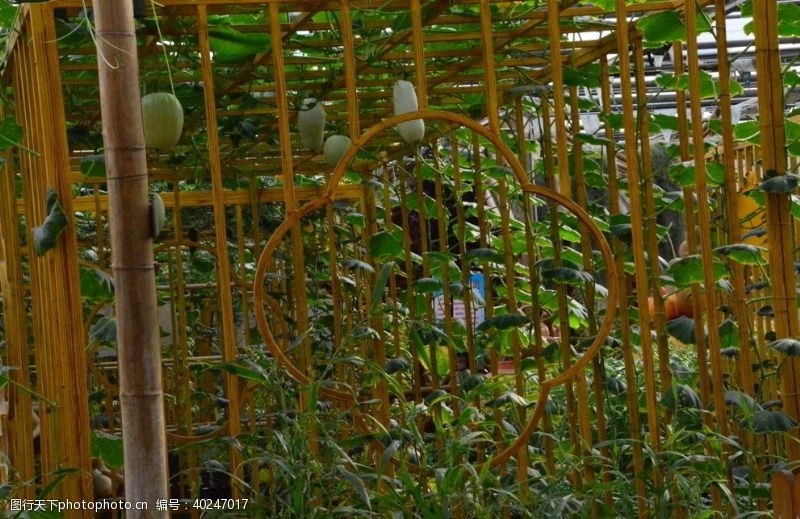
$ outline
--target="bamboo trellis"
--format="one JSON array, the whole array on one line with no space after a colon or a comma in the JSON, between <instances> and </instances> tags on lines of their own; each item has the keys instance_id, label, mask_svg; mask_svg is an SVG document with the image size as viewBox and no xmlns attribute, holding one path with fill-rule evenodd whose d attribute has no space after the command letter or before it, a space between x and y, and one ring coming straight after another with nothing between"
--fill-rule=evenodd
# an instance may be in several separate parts
<instances>
[{"instance_id":1,"label":"bamboo trellis","mask_svg":"<svg viewBox=\"0 0 800 519\"><path fill-rule=\"evenodd\" d=\"M703 430L737 435L757 459L752 470L763 479L771 455L797 462L797 429L784 435L755 434L744 425L726 389L765 401L783 400L784 412L797 420L794 362L768 346L774 339L797 338L794 219L792 192L767 194L766 212L757 200L761 181L797 166L786 159L776 13L754 7L759 88L762 147L734 140L724 2L617 2L608 10L575 2L403 1L302 2L161 0L137 25L143 91L174 91L185 109L183 138L171 153L148 152L151 189L165 201L169 221L155 248L169 444L181 448L170 454L171 497L203 497L204 457L212 440L269 434L281 406L319 415L307 432L308 451L319 455L328 439L368 438L368 459L380 471L407 470L432 479L427 469L465 462L512 476L520 496L535 494L537 479L564 475L595 517L615 506L610 494L595 489L614 480L615 437L623 427L639 518L667 509L679 517L691 514L691 505L678 499L678 483L658 461L670 447L682 410L665 399L684 399L682 376L671 361L688 356L696 361ZM55 0L23 8L2 79L12 98L6 109L25 130L21 145L6 153L0 193L0 249L5 345L1 359L13 383L0 390L0 435L9 460L8 478L27 500L70 467L84 472L66 476L55 490L60 499L91 499L92 434L120 434L115 342L100 329L112 321L113 293L99 288L110 267L106 188L102 170L96 54L82 0ZM693 307L694 339L674 340L663 290L670 290L659 255L659 212L680 214L689 251L703 265L684 288ZM687 75L685 86L664 87L676 100L673 160L692 172L680 188L680 204L667 208L655 172L657 135L648 112L653 77L661 72ZM719 146L708 149L703 139L703 77L698 58L698 11L716 14ZM355 144L336 166L300 145L295 111L304 97L321 99L328 116L327 134L346 134ZM647 64L647 44L635 21L665 10L679 12L687 34L685 42L671 42L671 69ZM233 497L268 491L268 472L233 441L222 443ZM39 257L32 250L32 230L44 220L46 189L54 189L70 221L54 249ZM391 87L398 78L415 83L420 112L393 118ZM453 422L483 433L481 441L448 459ZM730 261L718 248L743 243L765 247L769 260ZM422 117L427 133L422 144L405 145L392 127ZM258 361L275 367L298 394L280 402ZM727 451L704 439L705 453L724 462L720 479L734 487ZM398 427L424 431L425 447L401 444ZM727 514L725 496L714 485L707 489L714 509ZM758 506L792 511L790 503L762 499ZM629 411L622 426L611 409L622 400ZM608 370L617 361L624 380L610 380ZM791 486L790 476L778 474L775 487ZM33 398L15 384L33 388L44 399ZM581 462L565 469L565 451ZM42 425L37 439L30 434L36 417ZM780 376L762 376L780 363ZM727 264L723 284L715 269ZM601 121L590 129L583 116ZM724 181L712 180L721 166Z\"/></svg>"}]
</instances>

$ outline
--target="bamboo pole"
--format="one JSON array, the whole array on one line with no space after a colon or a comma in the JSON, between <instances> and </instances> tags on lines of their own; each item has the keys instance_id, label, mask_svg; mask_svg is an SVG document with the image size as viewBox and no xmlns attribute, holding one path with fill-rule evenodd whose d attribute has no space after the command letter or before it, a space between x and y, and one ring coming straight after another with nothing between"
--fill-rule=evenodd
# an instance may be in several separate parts
<instances>
[{"instance_id":1,"label":"bamboo pole","mask_svg":"<svg viewBox=\"0 0 800 519\"><path fill-rule=\"evenodd\" d=\"M647 488L645 480L647 476L644 464L638 396L633 390L627 392L627 400L630 411L630 435L632 442L634 482L637 499L637 518L642 519L648 516ZM628 388L637 387L636 365L633 355L631 332L631 322L628 305L629 296L625 276L621 274L617 282L617 288L619 295L620 328L622 333L622 346L625 368L625 380ZM605 127L605 137L609 140L605 150L607 155L610 210L611 216L620 214L618 175L616 169L616 150L613 144L614 129L606 122ZM607 56L603 56L600 62L601 75L602 113L607 116L611 115L612 97L612 87ZM624 273L624 260L623 245L618 237L612 236L612 245L619 273Z\"/></svg>"},{"instance_id":2,"label":"bamboo pole","mask_svg":"<svg viewBox=\"0 0 800 519\"><path fill-rule=\"evenodd\" d=\"M641 325L640 338L644 368L645 394L647 409L648 431L653 450L657 453L661 450L660 428L657 414L658 410L652 340L649 332L648 289L648 279L646 268L644 226L641 220L642 212L639 163L637 155L637 144L635 138L627 137L637 135L633 118L634 108L632 97L633 88L631 76L631 62L629 54L629 39L624 0L616 0L618 50L622 49L618 56L620 72L620 84L624 116L625 152L628 168L627 172L629 191L633 254L635 267L636 293ZM660 500L658 495L663 481L661 466L653 466L653 483L657 489L655 499L657 506Z\"/></svg>"},{"instance_id":3,"label":"bamboo pole","mask_svg":"<svg viewBox=\"0 0 800 519\"><path fill-rule=\"evenodd\" d=\"M784 175L786 171L786 160L783 89L780 55L778 43L778 29L777 3L773 0L755 0L753 4L757 74L759 89L758 99L761 141L761 165L765 175ZM767 222L769 246L769 260L772 274L773 306L775 313L775 327L778 338L797 337L800 332L796 302L793 248L794 242L791 234L790 193L767 193ZM787 357L781 372L781 395L786 413L796 419L800 418L800 360L794 357ZM790 440L788 447L790 461L800 460L800 443ZM799 434L796 429L793 433L796 440Z\"/></svg>"},{"instance_id":4,"label":"bamboo pole","mask_svg":"<svg viewBox=\"0 0 800 519\"><path fill-rule=\"evenodd\" d=\"M156 314L156 296L148 190L148 182L139 90L137 49L133 21L132 3L126 2L98 2L94 5L101 105L109 197L109 218L111 229L112 257L117 307L117 333L120 364L120 397L124 435L126 499L132 502L147 502L149 511L129 511L128 518L167 517L166 513L155 512L156 501L167 497L167 459L160 358L160 348Z\"/></svg>"}]
</instances>

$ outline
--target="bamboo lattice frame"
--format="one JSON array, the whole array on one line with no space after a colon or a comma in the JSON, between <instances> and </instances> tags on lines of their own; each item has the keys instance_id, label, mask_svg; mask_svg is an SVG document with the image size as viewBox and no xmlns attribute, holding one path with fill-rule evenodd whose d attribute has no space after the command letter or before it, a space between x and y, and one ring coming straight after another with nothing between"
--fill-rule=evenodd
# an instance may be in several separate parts
<instances>
[{"instance_id":1,"label":"bamboo lattice frame","mask_svg":"<svg viewBox=\"0 0 800 519\"><path fill-rule=\"evenodd\" d=\"M689 250L703 258L702 279L691 288L701 395L706 426L725 434L732 428L756 452L798 459L797 442L771 439L742 430L726 404L724 388L784 401L785 412L798 419L796 361L790 358L779 382L756 387L752 364L779 356L768 347L767 334L796 337L793 221L788 194L769 194L764 222L744 192L758 185L767 171L785 173L783 106L774 12L755 19L759 75L775 88L760 98L762 144L771 152L734 141L726 38L718 37L721 146L708 151L689 129L703 127L696 10L683 2L616 3L614 12L551 0L534 9L522 2L363 1L299 2L162 0L138 27L143 90L170 90L170 77L187 113L184 135L173 154L148 152L150 180L168 208L169 225L155 244L165 337L163 359L170 445L199 445L171 458L174 495L197 498L203 441L269 430L273 402L252 372L237 371L236 365L269 349L297 384L296 409L305 410L319 398L347 419L335 429L340 438L392 429L411 405L431 404L418 423L440 420L444 402L457 419L470 406L507 421L517 434L491 429L492 444L475 450L476 461L513 473L526 493L532 448L538 449L551 476L558 469L552 439L531 437L537 426L549 434L561 422L583 469L569 475L576 485L612 477L592 456L590 445L608 459L604 361L617 355L624 365L627 388L643 387L647 413L630 413L629 431L640 518L660 505L647 488L668 486L661 466L646 463L643 443L659 454L674 415L658 403L673 381L669 355L686 348L668 339L660 269L650 128L646 84L653 72L633 19L652 12L681 11L689 38L672 46L675 73L688 72L688 89L675 89L679 124L675 139L680 160L694 165L694 182L682 192ZM85 174L100 149L95 47L80 23L83 1L56 0L24 8L3 81L12 89L14 114L25 131L23 146L7 153L0 195L1 269L6 348L1 359L15 382L32 387L51 402L39 402L40 438L33 442L31 396L8 385L0 430L17 481L51 481L64 466L91 470L90 429L119 434L114 353L88 337L109 311L108 301L86 296L85 278L110 268L104 178ZM760 293L773 301L773 314L755 312L747 287L760 275L759 268L730 262L730 292L700 288L715 285L714 246L741 243L748 227L766 224L768 251L773 285ZM335 168L299 144L295 112L304 96L323 100L329 128L357 143ZM473 273L483 275L485 318L528 311L527 333L511 333L504 350L514 367L503 369L496 337L471 328L476 295L451 293L471 285ZM413 115L392 120L391 86L401 76L414 82L426 128L425 146L413 150L390 128ZM593 171L583 157L627 157L603 162L609 215L621 215L620 191L628 190L629 243L609 231L609 222L587 215ZM44 220L46 188L54 188L70 221L56 248L39 258L31 252L32 229ZM593 283L581 289L546 282L539 259L555 268L577 264L609 288L605 307ZM233 478L260 488L255 466L234 446L225 451ZM606 140L581 138L581 114L621 114L621 129L604 123L596 133ZM464 392L463 384L480 371L479 354L485 349L487 378L500 384L488 396ZM91 478L71 475L57 489L63 499L91 498ZM728 319L736 320L739 355L726 361L720 329ZM596 77L596 109L580 103L589 87L576 86L572 73L590 70ZM557 363L546 363L542 326L560 329ZM464 343L443 339L415 348L414 334L433 325ZM492 406L506 391L528 396L537 406L511 405L507 416ZM409 377L374 378L391 360L408 357ZM565 396L565 417L545 413L547 398L559 385ZM382 257L373 236L389 236L399 244L398 253ZM708 185L706 163L723 164L725 183ZM591 309L581 326L569 325L577 299ZM724 1L702 5L716 12L717 35L724 35ZM471 260L470 249L500 252L494 259ZM312 428L307 444L316 452L322 432ZM639 394L627 391L627 407L639 410ZM359 366L340 364L343 354L367 361ZM713 506L724 513L723 497L712 488ZM466 310L463 324L454 317L455 300ZM23 485L21 496L34 498L37 485ZM622 348L603 348L610 332ZM447 356L446 369L438 373L436 355ZM441 455L441 429L430 440ZM553 202L566 206L576 219L558 210ZM571 224L581 231L577 237L564 232ZM226 63L226 51L241 59Z\"/></svg>"}]
</instances>

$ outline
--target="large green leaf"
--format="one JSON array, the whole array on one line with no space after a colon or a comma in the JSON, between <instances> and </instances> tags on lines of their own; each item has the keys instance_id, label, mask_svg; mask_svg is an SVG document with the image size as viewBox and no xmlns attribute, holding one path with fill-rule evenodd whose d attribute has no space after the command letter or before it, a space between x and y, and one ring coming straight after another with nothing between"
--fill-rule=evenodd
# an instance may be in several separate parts
<instances>
[{"instance_id":1,"label":"large green leaf","mask_svg":"<svg viewBox=\"0 0 800 519\"><path fill-rule=\"evenodd\" d=\"M241 32L229 26L217 26L209 28L210 44L214 62L219 63L230 63L243 62L268 51L270 45L268 32Z\"/></svg>"},{"instance_id":2,"label":"large green leaf","mask_svg":"<svg viewBox=\"0 0 800 519\"><path fill-rule=\"evenodd\" d=\"M800 36L800 6L793 3L779 3L777 9L778 31L779 36L789 37L796 36Z\"/></svg>"},{"instance_id":3,"label":"large green leaf","mask_svg":"<svg viewBox=\"0 0 800 519\"><path fill-rule=\"evenodd\" d=\"M673 42L678 40L682 41L686 41L686 27L682 16L680 12L676 10L672 10L649 15L641 18L637 21L637 26L642 32L644 40L649 43Z\"/></svg>"},{"instance_id":4,"label":"large green leaf","mask_svg":"<svg viewBox=\"0 0 800 519\"><path fill-rule=\"evenodd\" d=\"M742 421L741 425L746 428L750 429L757 433L770 433L785 432L798 427L798 422L784 413L779 411L774 411L762 410L754 413L751 420L746 419Z\"/></svg>"},{"instance_id":5,"label":"large green leaf","mask_svg":"<svg viewBox=\"0 0 800 519\"><path fill-rule=\"evenodd\" d=\"M88 177L104 177L107 175L104 155L100 154L95 154L91 155L88 155L82 158L80 165L81 172Z\"/></svg>"},{"instance_id":6,"label":"large green leaf","mask_svg":"<svg viewBox=\"0 0 800 519\"><path fill-rule=\"evenodd\" d=\"M106 433L102 431L92 430L91 445L92 456L100 459L108 466L112 468L122 468L124 463L123 448L123 442L122 437Z\"/></svg>"},{"instance_id":7,"label":"large green leaf","mask_svg":"<svg viewBox=\"0 0 800 519\"><path fill-rule=\"evenodd\" d=\"M414 289L420 293L432 293L440 291L443 289L443 284L441 279L433 278L421 278L413 282Z\"/></svg>"},{"instance_id":8,"label":"large green leaf","mask_svg":"<svg viewBox=\"0 0 800 519\"><path fill-rule=\"evenodd\" d=\"M696 342L695 329L695 323L693 319L686 316L680 316L671 320L666 323L666 330L669 335L682 342L688 344L693 344Z\"/></svg>"},{"instance_id":9,"label":"large green leaf","mask_svg":"<svg viewBox=\"0 0 800 519\"><path fill-rule=\"evenodd\" d=\"M112 299L114 292L114 285L112 276L101 270L96 268L88 268L81 266L80 271L80 275L81 295L85 298L93 300L104 299Z\"/></svg>"},{"instance_id":10,"label":"large green leaf","mask_svg":"<svg viewBox=\"0 0 800 519\"><path fill-rule=\"evenodd\" d=\"M783 175L775 175L765 180L760 184L759 189L768 193L791 193L798 185L800 179L797 175L791 174L785 174Z\"/></svg>"},{"instance_id":11,"label":"large green leaf","mask_svg":"<svg viewBox=\"0 0 800 519\"><path fill-rule=\"evenodd\" d=\"M740 243L722 246L714 249L715 253L725 256L738 263L746 265L761 265L766 263L764 257L765 249L751 244Z\"/></svg>"},{"instance_id":12,"label":"large green leaf","mask_svg":"<svg viewBox=\"0 0 800 519\"><path fill-rule=\"evenodd\" d=\"M682 288L694 283L703 283L703 268L701 259L699 255L691 255L675 261L666 271L672 277L676 285ZM724 263L715 260L713 263L713 272L714 282L728 274L728 270Z\"/></svg>"},{"instance_id":13,"label":"large green leaf","mask_svg":"<svg viewBox=\"0 0 800 519\"><path fill-rule=\"evenodd\" d=\"M726 405L742 408L752 411L757 411L762 410L761 406L749 395L740 391L730 390L726 390L725 393L724 398Z\"/></svg>"},{"instance_id":14,"label":"large green leaf","mask_svg":"<svg viewBox=\"0 0 800 519\"><path fill-rule=\"evenodd\" d=\"M511 313L494 316L485 320L478 326L477 330L482 331L487 331L492 329L501 330L505 330L523 326L531 322L530 318L524 315L517 313Z\"/></svg>"},{"instance_id":15,"label":"large green leaf","mask_svg":"<svg viewBox=\"0 0 800 519\"><path fill-rule=\"evenodd\" d=\"M735 125L733 130L734 138L738 140L745 141L756 145L760 144L760 125L759 121L744 121Z\"/></svg>"},{"instance_id":16,"label":"large green leaf","mask_svg":"<svg viewBox=\"0 0 800 519\"><path fill-rule=\"evenodd\" d=\"M371 237L369 246L371 255L377 259L382 259L393 258L399 255L403 252L403 245L401 240L393 234L387 231L381 231Z\"/></svg>"},{"instance_id":17,"label":"large green leaf","mask_svg":"<svg viewBox=\"0 0 800 519\"><path fill-rule=\"evenodd\" d=\"M784 338L771 342L768 346L774 349L789 356L800 356L800 341L792 338Z\"/></svg>"}]
</instances>

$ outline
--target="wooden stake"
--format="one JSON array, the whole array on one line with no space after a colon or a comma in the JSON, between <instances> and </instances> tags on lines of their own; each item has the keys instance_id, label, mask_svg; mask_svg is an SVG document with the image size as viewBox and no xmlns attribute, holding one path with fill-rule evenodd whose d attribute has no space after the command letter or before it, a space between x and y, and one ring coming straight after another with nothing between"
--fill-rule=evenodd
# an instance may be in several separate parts
<instances>
[{"instance_id":1,"label":"wooden stake","mask_svg":"<svg viewBox=\"0 0 800 519\"><path fill-rule=\"evenodd\" d=\"M148 192L148 181L139 89L137 49L131 2L97 2L94 6L102 119L107 171L112 258L117 306L117 330L120 378L120 398L124 436L126 499L130 502L147 502L148 511L132 510L126 515L130 518L167 517L167 512L156 512L156 500L167 498L167 458L161 373L159 337L156 314L156 293Z\"/></svg>"}]
</instances>

